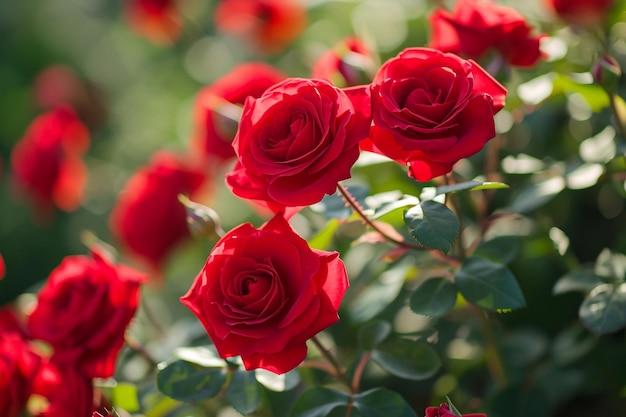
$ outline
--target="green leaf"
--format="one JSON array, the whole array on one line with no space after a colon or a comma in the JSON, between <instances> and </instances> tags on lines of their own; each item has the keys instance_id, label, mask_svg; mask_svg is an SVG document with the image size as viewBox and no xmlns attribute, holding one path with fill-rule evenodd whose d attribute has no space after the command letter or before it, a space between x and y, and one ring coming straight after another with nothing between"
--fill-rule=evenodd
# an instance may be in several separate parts
<instances>
[{"instance_id":1,"label":"green leaf","mask_svg":"<svg viewBox=\"0 0 626 417\"><path fill-rule=\"evenodd\" d=\"M367 417L418 417L412 408L404 399L400 394L383 388L377 388L362 393L355 396L353 407L360 412L361 415Z\"/></svg>"},{"instance_id":2,"label":"green leaf","mask_svg":"<svg viewBox=\"0 0 626 417\"><path fill-rule=\"evenodd\" d=\"M497 263L507 264L513 261L519 253L521 249L521 239L519 236L509 235L499 236L492 239L480 243L473 255L488 259Z\"/></svg>"},{"instance_id":3,"label":"green leaf","mask_svg":"<svg viewBox=\"0 0 626 417\"><path fill-rule=\"evenodd\" d=\"M168 396L177 400L189 402L210 398L214 396L220 391L226 380L226 368L205 368L188 362L183 360L178 360L167 364L160 365L157 375L156 380L159 391Z\"/></svg>"},{"instance_id":4,"label":"green leaf","mask_svg":"<svg viewBox=\"0 0 626 417\"><path fill-rule=\"evenodd\" d=\"M174 355L179 359L207 368L220 368L226 365L224 359L220 358L212 344L207 346L185 347L180 347L175 350Z\"/></svg>"},{"instance_id":5,"label":"green leaf","mask_svg":"<svg viewBox=\"0 0 626 417\"><path fill-rule=\"evenodd\" d=\"M449 408L449 411L453 414L457 416L462 416L462 415L459 410L455 407L450 398L446 396L446 401Z\"/></svg>"},{"instance_id":6,"label":"green leaf","mask_svg":"<svg viewBox=\"0 0 626 417\"><path fill-rule=\"evenodd\" d=\"M364 325L359 329L358 336L359 343L363 349L368 351L372 350L381 343L388 337L392 330L391 324L385 321L380 320L371 322Z\"/></svg>"},{"instance_id":7,"label":"green leaf","mask_svg":"<svg viewBox=\"0 0 626 417\"><path fill-rule=\"evenodd\" d=\"M372 353L372 359L385 370L394 375L405 379L414 380L421 380L426 379L434 375L440 367L441 363L437 354L431 346L421 341L413 341L405 339L395 339L387 342L376 348Z\"/></svg>"},{"instance_id":8,"label":"green leaf","mask_svg":"<svg viewBox=\"0 0 626 417\"><path fill-rule=\"evenodd\" d=\"M471 191L483 190L490 189L505 189L510 187L506 184L498 182L490 182L470 181L466 182L450 185L438 186L435 190L435 195L447 194L448 193L453 193L466 190Z\"/></svg>"},{"instance_id":9,"label":"green leaf","mask_svg":"<svg viewBox=\"0 0 626 417\"><path fill-rule=\"evenodd\" d=\"M375 209L375 213L370 217L375 220L379 218L394 211L395 210L409 206L413 206L420 203L420 201L417 197L408 195L409 196L403 196L402 198L392 202L387 203Z\"/></svg>"},{"instance_id":10,"label":"green leaf","mask_svg":"<svg viewBox=\"0 0 626 417\"><path fill-rule=\"evenodd\" d=\"M521 191L515 198L512 204L509 206L508 211L519 213L528 213L546 204L565 188L566 184L565 179L559 175L542 181L530 184L521 190Z\"/></svg>"},{"instance_id":11,"label":"green leaf","mask_svg":"<svg viewBox=\"0 0 626 417\"><path fill-rule=\"evenodd\" d=\"M284 374L279 375L263 369L256 369L255 374L256 380L262 385L271 391L280 392L287 391L296 387L301 381L299 372L295 369Z\"/></svg>"},{"instance_id":12,"label":"green leaf","mask_svg":"<svg viewBox=\"0 0 626 417\"><path fill-rule=\"evenodd\" d=\"M341 195L337 192L331 195L326 195L320 202L310 206L310 209L322 215L327 218L332 218L342 220L344 220L351 216L353 212L351 208L346 206L346 203ZM369 194L369 189L366 185L350 184L352 185L346 186L347 190L362 207L366 207L365 199Z\"/></svg>"},{"instance_id":13,"label":"green leaf","mask_svg":"<svg viewBox=\"0 0 626 417\"><path fill-rule=\"evenodd\" d=\"M496 311L502 309L514 309L524 307L525 303L524 297L519 286L512 273L502 264L493 262L487 259L478 257L470 257L465 260L455 277L455 282L458 289L467 300L483 308Z\"/></svg>"},{"instance_id":14,"label":"green leaf","mask_svg":"<svg viewBox=\"0 0 626 417\"><path fill-rule=\"evenodd\" d=\"M111 395L111 399L115 407L122 409L131 413L137 412L141 409L138 398L138 391L135 385L128 383L119 382L112 388Z\"/></svg>"},{"instance_id":15,"label":"green leaf","mask_svg":"<svg viewBox=\"0 0 626 417\"><path fill-rule=\"evenodd\" d=\"M439 277L437 278L431 278L421 283L411 296L409 301L409 305L412 311L418 314L434 317L439 317L444 315L454 307L457 296L457 291L454 283L444 278Z\"/></svg>"},{"instance_id":16,"label":"green leaf","mask_svg":"<svg viewBox=\"0 0 626 417\"><path fill-rule=\"evenodd\" d=\"M587 296L581 305L579 311L579 315L584 325L596 334L604 334L611 333L626 327L626 283L618 284L604 284L597 287Z\"/></svg>"},{"instance_id":17,"label":"green leaf","mask_svg":"<svg viewBox=\"0 0 626 417\"><path fill-rule=\"evenodd\" d=\"M570 272L561 277L556 283L552 291L554 295L575 291L584 292L586 293L592 290L599 285L603 283L602 279L597 275L594 272L592 268L582 268L582 269Z\"/></svg>"},{"instance_id":18,"label":"green leaf","mask_svg":"<svg viewBox=\"0 0 626 417\"><path fill-rule=\"evenodd\" d=\"M232 373L230 382L225 392L225 397L237 411L244 415L249 414L256 410L260 403L260 390L254 371L246 371L239 369Z\"/></svg>"},{"instance_id":19,"label":"green leaf","mask_svg":"<svg viewBox=\"0 0 626 417\"><path fill-rule=\"evenodd\" d=\"M346 416L347 407L350 402L350 396L343 392L327 388L317 387L308 390L298 398L291 412L291 417L326 417L332 415L333 410L342 411Z\"/></svg>"},{"instance_id":20,"label":"green leaf","mask_svg":"<svg viewBox=\"0 0 626 417\"><path fill-rule=\"evenodd\" d=\"M606 248L601 251L596 260L595 273L600 276L608 278L614 282L623 282L626 278L626 255L619 253L613 253L610 249Z\"/></svg>"},{"instance_id":21,"label":"green leaf","mask_svg":"<svg viewBox=\"0 0 626 417\"><path fill-rule=\"evenodd\" d=\"M336 232L340 224L341 224L339 220L335 219L330 219L322 229L317 232L313 237L308 240L309 246L314 249L325 250L331 247Z\"/></svg>"},{"instance_id":22,"label":"green leaf","mask_svg":"<svg viewBox=\"0 0 626 417\"><path fill-rule=\"evenodd\" d=\"M437 202L428 200L424 201L405 212L404 217L405 224L411 229L411 235L422 245L428 248L438 249L447 254L450 247L459 234L459 222L456 214L444 205Z\"/></svg>"}]
</instances>

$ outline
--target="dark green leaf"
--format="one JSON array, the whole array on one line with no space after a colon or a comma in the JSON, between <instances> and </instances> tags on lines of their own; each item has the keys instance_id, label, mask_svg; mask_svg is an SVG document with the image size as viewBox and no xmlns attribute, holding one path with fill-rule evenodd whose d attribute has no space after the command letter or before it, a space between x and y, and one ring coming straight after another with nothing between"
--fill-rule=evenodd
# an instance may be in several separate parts
<instances>
[{"instance_id":1,"label":"dark green leaf","mask_svg":"<svg viewBox=\"0 0 626 417\"><path fill-rule=\"evenodd\" d=\"M377 388L362 393L355 396L353 406L363 417L416 417L418 416L400 394L383 388Z\"/></svg>"},{"instance_id":2,"label":"dark green leaf","mask_svg":"<svg viewBox=\"0 0 626 417\"><path fill-rule=\"evenodd\" d=\"M525 306L525 300L520 288L512 273L503 264L495 263L485 258L475 257L470 257L465 260L455 277L455 282L458 289L465 298L470 302L488 310L513 309L520 308Z\"/></svg>"},{"instance_id":3,"label":"dark green leaf","mask_svg":"<svg viewBox=\"0 0 626 417\"><path fill-rule=\"evenodd\" d=\"M358 338L360 344L363 349L368 351L373 349L385 340L391 332L392 328L391 324L385 321L379 320L364 325L359 329Z\"/></svg>"},{"instance_id":4,"label":"dark green leaf","mask_svg":"<svg viewBox=\"0 0 626 417\"><path fill-rule=\"evenodd\" d=\"M420 284L418 288L413 293L410 298L410 308L415 313L433 317L439 317L444 315L454 307L457 296L457 291L454 283L444 278L430 278Z\"/></svg>"},{"instance_id":5,"label":"dark green leaf","mask_svg":"<svg viewBox=\"0 0 626 417\"><path fill-rule=\"evenodd\" d=\"M158 389L164 394L179 401L195 401L210 398L214 396L220 391L226 380L226 372L225 368L205 368L182 360L178 360L167 364L161 365L156 377Z\"/></svg>"},{"instance_id":6,"label":"dark green leaf","mask_svg":"<svg viewBox=\"0 0 626 417\"><path fill-rule=\"evenodd\" d=\"M395 339L387 342L376 348L372 353L372 359L385 370L394 375L403 378L413 380L419 380L426 379L432 376L437 372L441 365L439 357L433 348L424 342L404 339Z\"/></svg>"},{"instance_id":7,"label":"dark green leaf","mask_svg":"<svg viewBox=\"0 0 626 417\"><path fill-rule=\"evenodd\" d=\"M327 388L317 387L308 390L298 398L291 413L291 417L326 417L332 415L333 410L343 411L343 416L346 416L345 412L350 401L350 396L343 392Z\"/></svg>"},{"instance_id":8,"label":"dark green leaf","mask_svg":"<svg viewBox=\"0 0 626 417\"><path fill-rule=\"evenodd\" d=\"M553 294L560 294L568 292L577 291L586 293L590 291L594 288L603 283L602 279L594 273L593 268L582 268L582 269L570 272L563 276L558 280L553 288Z\"/></svg>"},{"instance_id":9,"label":"dark green leaf","mask_svg":"<svg viewBox=\"0 0 626 417\"><path fill-rule=\"evenodd\" d=\"M259 385L255 377L254 371L246 371L238 369L232 374L230 382L225 392L225 395L227 399L236 410L243 414L249 414L256 410L260 403L260 392Z\"/></svg>"},{"instance_id":10,"label":"dark green leaf","mask_svg":"<svg viewBox=\"0 0 626 417\"><path fill-rule=\"evenodd\" d=\"M450 398L446 396L447 404L451 413L457 416L462 416L462 415L456 407L455 407Z\"/></svg>"},{"instance_id":11,"label":"dark green leaf","mask_svg":"<svg viewBox=\"0 0 626 417\"><path fill-rule=\"evenodd\" d=\"M447 254L450 247L459 234L459 222L456 214L444 205L434 201L429 200L421 203L413 207L404 213L404 219L405 223L411 230L411 235L422 245L428 248L438 249Z\"/></svg>"},{"instance_id":12,"label":"dark green leaf","mask_svg":"<svg viewBox=\"0 0 626 417\"><path fill-rule=\"evenodd\" d=\"M611 333L626 327L626 283L618 284L604 284L597 287L587 296L581 305L579 311L579 315L584 325L596 334L604 334Z\"/></svg>"},{"instance_id":13,"label":"dark green leaf","mask_svg":"<svg viewBox=\"0 0 626 417\"><path fill-rule=\"evenodd\" d=\"M507 236L499 236L481 243L476 250L473 255L489 259L494 262L498 262L503 264L507 264L514 260L520 252L521 246L521 240L520 236L509 235Z\"/></svg>"}]
</instances>

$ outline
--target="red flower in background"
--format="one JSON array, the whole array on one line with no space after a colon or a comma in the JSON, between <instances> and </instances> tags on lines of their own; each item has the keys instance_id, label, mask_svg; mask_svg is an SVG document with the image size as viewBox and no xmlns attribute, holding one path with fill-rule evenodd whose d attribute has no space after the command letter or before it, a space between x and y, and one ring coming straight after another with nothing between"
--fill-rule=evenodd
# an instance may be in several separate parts
<instances>
[{"instance_id":1,"label":"red flower in background","mask_svg":"<svg viewBox=\"0 0 626 417\"><path fill-rule=\"evenodd\" d=\"M462 59L456 55L426 48L409 48L389 60L380 68L371 85L373 125L368 139L362 143L363 149L376 152L409 166L409 174L419 181L426 181L449 172L458 160L475 154L496 134L493 116L504 106L506 89L474 62Z\"/></svg>"},{"instance_id":2,"label":"red flower in background","mask_svg":"<svg viewBox=\"0 0 626 417\"><path fill-rule=\"evenodd\" d=\"M541 35L532 35L532 29L521 14L510 7L502 6L490 1L474 0L458 0L452 12L439 8L430 16L431 34L430 47L446 52L451 52L470 58L479 59L491 50L497 50L510 65L522 67L528 67L534 65L541 56L540 45Z\"/></svg>"},{"instance_id":3,"label":"red flower in background","mask_svg":"<svg viewBox=\"0 0 626 417\"><path fill-rule=\"evenodd\" d=\"M305 240L298 236L284 218L280 214L258 229L249 224L244 224L228 232L215 246L189 291L181 300L201 321L223 359L240 355L247 370L261 368L280 374L287 372L301 363L307 355L306 341L339 320L337 312L348 285L348 280L345 268L337 253L311 249Z\"/></svg>"},{"instance_id":4,"label":"red flower in background","mask_svg":"<svg viewBox=\"0 0 626 417\"><path fill-rule=\"evenodd\" d=\"M4 261L1 254L0 255L0 279L4 278L5 272L5 266Z\"/></svg>"},{"instance_id":5,"label":"red flower in background","mask_svg":"<svg viewBox=\"0 0 626 417\"><path fill-rule=\"evenodd\" d=\"M359 142L366 137L371 122L369 94L364 89L340 90L324 80L291 78L270 88L258 99L250 98L246 101L237 134L233 144L238 157L238 162L233 171L225 178L234 195L257 202L277 213L287 207L298 207L317 203L327 194L333 194L336 190L338 181L349 178L351 168L359 156Z\"/></svg>"},{"instance_id":6,"label":"red flower in background","mask_svg":"<svg viewBox=\"0 0 626 417\"><path fill-rule=\"evenodd\" d=\"M36 118L30 125L22 138L14 147L11 158L12 166L18 191L29 197L39 213L45 216L50 214L51 209L55 206L66 211L72 211L80 205L87 177L87 170L82 160L82 156L88 148L90 139L88 131L72 109L66 106L60 106Z\"/></svg>"},{"instance_id":7,"label":"red flower in background","mask_svg":"<svg viewBox=\"0 0 626 417\"><path fill-rule=\"evenodd\" d=\"M334 48L326 52L317 60L312 69L312 77L326 80L339 87L347 87L360 85L369 83L373 74L374 62L372 55L369 49L362 41L357 38L347 38Z\"/></svg>"},{"instance_id":8,"label":"red flower in background","mask_svg":"<svg viewBox=\"0 0 626 417\"><path fill-rule=\"evenodd\" d=\"M157 44L171 44L179 38L182 28L182 19L177 4L177 0L126 0L125 16L131 28L138 34Z\"/></svg>"},{"instance_id":9,"label":"red flower in background","mask_svg":"<svg viewBox=\"0 0 626 417\"><path fill-rule=\"evenodd\" d=\"M203 186L208 183L206 175L202 169L191 164L186 160L166 151L161 151L154 155L148 165L137 170L129 180L120 194L111 214L109 224L113 234L129 252L148 264L156 276L160 275L163 263L172 249L190 236L185 207L178 201L178 195L183 194L192 196L201 194L204 190Z\"/></svg>"},{"instance_id":10,"label":"red flower in background","mask_svg":"<svg viewBox=\"0 0 626 417\"><path fill-rule=\"evenodd\" d=\"M34 393L36 383L43 361L42 357L35 352L25 339L18 333L6 328L0 327L0 414L4 417L15 417L20 415L30 395Z\"/></svg>"},{"instance_id":11,"label":"red flower in background","mask_svg":"<svg viewBox=\"0 0 626 417\"><path fill-rule=\"evenodd\" d=\"M307 20L306 11L301 1L297 0L222 0L217 5L214 16L215 26L223 32L239 38L250 45L252 49L258 52L271 54L280 52L290 44L304 30Z\"/></svg>"},{"instance_id":12,"label":"red flower in background","mask_svg":"<svg viewBox=\"0 0 626 417\"><path fill-rule=\"evenodd\" d=\"M259 98L269 87L287 78L284 74L270 65L260 62L242 64L200 91L195 101L194 118L195 122L192 140L192 148L210 161L227 161L235 157L235 152L232 146L232 142L235 136L243 104L248 96Z\"/></svg>"},{"instance_id":13,"label":"red flower in background","mask_svg":"<svg viewBox=\"0 0 626 417\"><path fill-rule=\"evenodd\" d=\"M123 265L116 265L96 251L92 251L92 256L68 256L52 271L45 284L39 291L37 305L28 317L28 328L33 338L45 341L53 347L52 362L62 370L69 368L77 370L87 378L107 378L113 375L117 356L124 343L124 334L139 304L139 286L147 277L138 271Z\"/></svg>"},{"instance_id":14,"label":"red flower in background","mask_svg":"<svg viewBox=\"0 0 626 417\"><path fill-rule=\"evenodd\" d=\"M614 6L614 0L544 0L547 7L557 14L559 18L569 23L584 26L589 26L600 23L606 14Z\"/></svg>"},{"instance_id":15,"label":"red flower in background","mask_svg":"<svg viewBox=\"0 0 626 417\"><path fill-rule=\"evenodd\" d=\"M41 394L45 397L48 402L47 407L41 412L35 415L37 417L74 417L91 416L96 409L94 398L94 390L92 378L84 374L81 369L75 367L73 363L57 366L49 366L46 371L46 388Z\"/></svg>"},{"instance_id":16,"label":"red flower in background","mask_svg":"<svg viewBox=\"0 0 626 417\"><path fill-rule=\"evenodd\" d=\"M427 407L425 411L425 417L457 417L457 414L451 412L447 404L442 404L438 407ZM486 414L464 414L459 417L487 417Z\"/></svg>"}]
</instances>

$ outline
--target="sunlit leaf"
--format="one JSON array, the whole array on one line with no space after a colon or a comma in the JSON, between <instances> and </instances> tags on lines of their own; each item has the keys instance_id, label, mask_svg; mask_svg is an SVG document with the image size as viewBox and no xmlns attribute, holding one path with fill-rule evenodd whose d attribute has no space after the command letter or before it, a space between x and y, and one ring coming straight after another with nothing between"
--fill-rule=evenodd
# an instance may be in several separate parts
<instances>
[{"instance_id":1,"label":"sunlit leaf","mask_svg":"<svg viewBox=\"0 0 626 417\"><path fill-rule=\"evenodd\" d=\"M426 280L417 287L411 296L409 301L409 305L412 311L418 314L434 317L439 317L444 315L454 307L457 296L457 290L454 283L444 278L431 278Z\"/></svg>"},{"instance_id":2,"label":"sunlit leaf","mask_svg":"<svg viewBox=\"0 0 626 417\"><path fill-rule=\"evenodd\" d=\"M446 254L454 241L458 236L460 227L457 215L444 205L430 200L421 202L404 213L404 220L406 224L410 229L411 235L422 245L428 248L439 249Z\"/></svg>"},{"instance_id":3,"label":"sunlit leaf","mask_svg":"<svg viewBox=\"0 0 626 417\"><path fill-rule=\"evenodd\" d=\"M436 194L438 195L442 194L453 193L461 191L474 191L492 189L505 189L510 187L506 184L498 182L489 182L471 181L467 181L469 182L457 183L458 184L440 186L436 187Z\"/></svg>"},{"instance_id":4,"label":"sunlit leaf","mask_svg":"<svg viewBox=\"0 0 626 417\"><path fill-rule=\"evenodd\" d=\"M587 296L581 305L579 311L580 318L584 325L596 334L605 334L614 332L626 327L626 283L618 284L604 284L597 287Z\"/></svg>"},{"instance_id":5,"label":"sunlit leaf","mask_svg":"<svg viewBox=\"0 0 626 417\"><path fill-rule=\"evenodd\" d=\"M224 367L226 363L223 359L219 357L213 346L197 346L195 347L180 347L176 349L174 354L179 359L205 367Z\"/></svg>"},{"instance_id":6,"label":"sunlit leaf","mask_svg":"<svg viewBox=\"0 0 626 417\"><path fill-rule=\"evenodd\" d=\"M254 371L246 371L239 369L232 374L230 382L225 392L225 396L230 403L236 410L245 415L251 413L257 409L260 403L260 393L259 384L256 379Z\"/></svg>"},{"instance_id":7,"label":"sunlit leaf","mask_svg":"<svg viewBox=\"0 0 626 417\"><path fill-rule=\"evenodd\" d=\"M317 232L312 238L308 239L309 246L312 248L322 250L326 250L331 247L335 234L340 224L341 224L339 220L335 219L330 219L322 229Z\"/></svg>"},{"instance_id":8,"label":"sunlit leaf","mask_svg":"<svg viewBox=\"0 0 626 417\"><path fill-rule=\"evenodd\" d=\"M528 213L546 204L554 198L558 194L565 189L566 183L564 177L558 176L549 179L527 185L515 198L513 202L508 209L510 211L520 213Z\"/></svg>"},{"instance_id":9,"label":"sunlit leaf","mask_svg":"<svg viewBox=\"0 0 626 417\"><path fill-rule=\"evenodd\" d=\"M391 374L405 379L414 380L419 380L426 379L434 375L439 369L441 365L440 359L434 349L429 345L423 342L404 339L393 339L382 344L372 352L372 359L381 367Z\"/></svg>"},{"instance_id":10,"label":"sunlit leaf","mask_svg":"<svg viewBox=\"0 0 626 417\"><path fill-rule=\"evenodd\" d=\"M524 297L518 284L512 273L502 264L493 262L485 258L475 257L470 257L464 261L460 269L455 276L455 282L457 287L463 296L469 301L483 308L495 311L502 309L514 309L524 307L525 303Z\"/></svg>"},{"instance_id":11,"label":"sunlit leaf","mask_svg":"<svg viewBox=\"0 0 626 417\"><path fill-rule=\"evenodd\" d=\"M553 288L553 294L560 294L573 291L588 292L597 286L603 283L602 279L597 275L594 272L592 268L581 268L581 269L567 273L558 280Z\"/></svg>"},{"instance_id":12,"label":"sunlit leaf","mask_svg":"<svg viewBox=\"0 0 626 417\"><path fill-rule=\"evenodd\" d=\"M256 379L260 384L269 389L276 392L280 392L287 391L296 387L301 381L299 372L295 369L284 374L276 374L272 372L261 369L257 369L255 372Z\"/></svg>"},{"instance_id":13,"label":"sunlit leaf","mask_svg":"<svg viewBox=\"0 0 626 417\"><path fill-rule=\"evenodd\" d=\"M111 400L116 407L132 413L140 411L141 407L138 398L138 389L134 384L119 382L111 389Z\"/></svg>"},{"instance_id":14,"label":"sunlit leaf","mask_svg":"<svg viewBox=\"0 0 626 417\"><path fill-rule=\"evenodd\" d=\"M337 192L331 195L326 195L320 202L310 206L310 209L328 218L344 220L351 216L353 212L351 208L347 206L345 201L339 192ZM352 184L345 187L352 196L362 207L366 207L365 199L369 194L369 186Z\"/></svg>"}]
</instances>

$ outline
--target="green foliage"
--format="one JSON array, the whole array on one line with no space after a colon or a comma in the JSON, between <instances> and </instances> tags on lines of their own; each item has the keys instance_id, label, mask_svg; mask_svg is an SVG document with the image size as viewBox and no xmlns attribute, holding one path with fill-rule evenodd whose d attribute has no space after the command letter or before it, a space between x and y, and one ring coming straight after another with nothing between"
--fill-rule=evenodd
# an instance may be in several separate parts
<instances>
[{"instance_id":1,"label":"green foliage","mask_svg":"<svg viewBox=\"0 0 626 417\"><path fill-rule=\"evenodd\" d=\"M415 313L433 317L439 317L444 315L454 307L457 296L457 290L454 283L444 278L439 277L429 279L423 282L412 294L410 300L410 308Z\"/></svg>"},{"instance_id":2,"label":"green foliage","mask_svg":"<svg viewBox=\"0 0 626 417\"><path fill-rule=\"evenodd\" d=\"M432 376L439 370L441 363L436 351L425 342L396 338L387 341L374 349L372 353L372 359L385 370L398 377L410 380L419 380L426 379Z\"/></svg>"},{"instance_id":3,"label":"green foliage","mask_svg":"<svg viewBox=\"0 0 626 417\"><path fill-rule=\"evenodd\" d=\"M444 205L434 201L426 200L404 212L404 220L406 224L411 230L411 236L426 248L438 249L445 253L449 251L450 247L457 237L459 233L459 222L456 214Z\"/></svg>"},{"instance_id":4,"label":"green foliage","mask_svg":"<svg viewBox=\"0 0 626 417\"><path fill-rule=\"evenodd\" d=\"M207 368L196 365L183 360L176 360L176 361L162 365L159 370L156 381L160 391L171 398L181 401L191 402L210 398L218 394L227 380L227 370L224 368Z\"/></svg>"}]
</instances>

